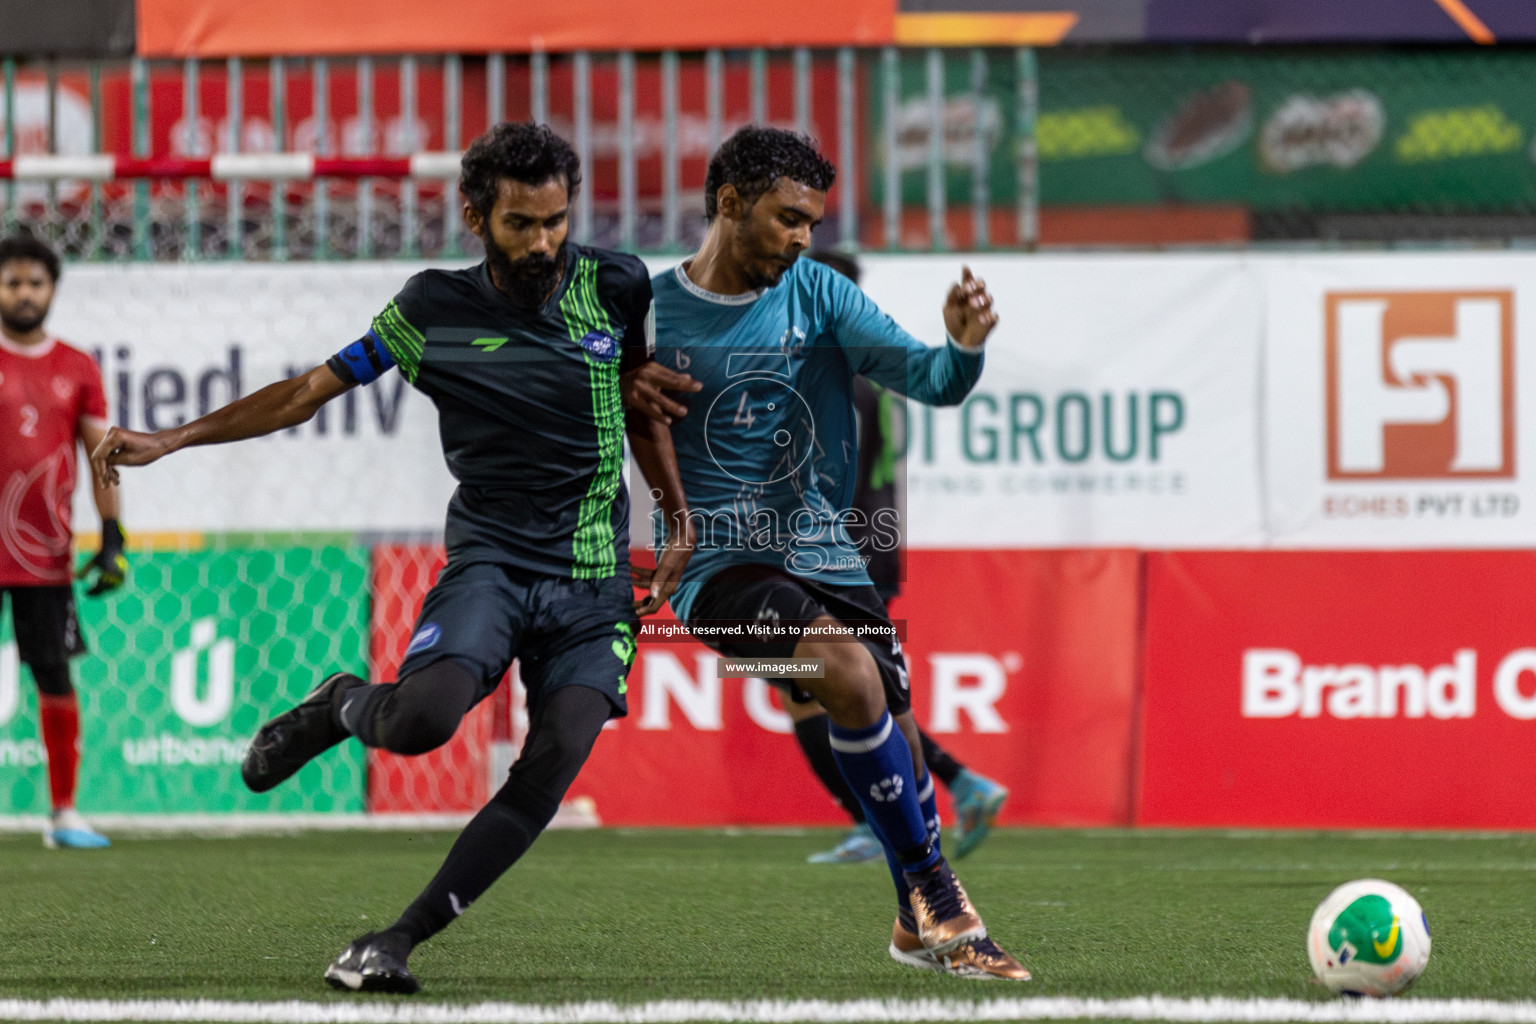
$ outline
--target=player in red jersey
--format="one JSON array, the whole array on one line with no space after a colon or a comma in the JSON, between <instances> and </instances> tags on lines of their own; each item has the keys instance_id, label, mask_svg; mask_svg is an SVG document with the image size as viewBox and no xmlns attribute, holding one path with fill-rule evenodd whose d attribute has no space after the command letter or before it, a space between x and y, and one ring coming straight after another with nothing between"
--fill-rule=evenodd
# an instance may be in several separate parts
<instances>
[{"instance_id":1,"label":"player in red jersey","mask_svg":"<svg viewBox=\"0 0 1536 1024\"><path fill-rule=\"evenodd\" d=\"M47 756L53 815L43 840L50 847L99 848L110 842L87 825L73 806L78 757L79 712L68 661L85 650L75 613L71 559L71 503L77 475L77 445L93 449L107 432L106 406L99 368L92 358L43 330L61 268L58 256L46 244L27 234L0 240L0 596L8 595L20 660L28 666L39 691L41 729ZM102 487L93 483L95 502L103 523L101 550L80 574L96 573L89 594L95 596L122 584L126 571L117 486Z\"/></svg>"}]
</instances>

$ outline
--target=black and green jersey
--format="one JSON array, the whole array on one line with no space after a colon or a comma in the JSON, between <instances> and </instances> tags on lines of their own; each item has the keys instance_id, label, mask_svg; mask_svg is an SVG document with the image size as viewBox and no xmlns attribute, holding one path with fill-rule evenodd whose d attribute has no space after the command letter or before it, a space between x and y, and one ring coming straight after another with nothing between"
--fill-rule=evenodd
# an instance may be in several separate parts
<instances>
[{"instance_id":1,"label":"black and green jersey","mask_svg":"<svg viewBox=\"0 0 1536 1024\"><path fill-rule=\"evenodd\" d=\"M430 270L415 275L374 321L368 334L327 363L345 382L368 383L393 364L436 405L446 462L459 485L448 507L445 538L450 560L489 561L534 573L599 580L628 570L628 497L623 482L623 422L618 375L649 357L651 288L645 265L634 256L567 244L564 274L554 294L537 312L515 306L493 286L486 264L456 271Z\"/></svg>"}]
</instances>

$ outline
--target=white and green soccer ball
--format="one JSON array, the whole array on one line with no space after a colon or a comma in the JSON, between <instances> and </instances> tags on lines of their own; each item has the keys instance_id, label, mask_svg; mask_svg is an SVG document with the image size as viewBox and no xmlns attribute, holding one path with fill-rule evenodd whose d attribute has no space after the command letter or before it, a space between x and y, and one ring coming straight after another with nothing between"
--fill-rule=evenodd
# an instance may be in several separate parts
<instances>
[{"instance_id":1,"label":"white and green soccer ball","mask_svg":"<svg viewBox=\"0 0 1536 1024\"><path fill-rule=\"evenodd\" d=\"M1420 904L1401 887L1378 878L1350 881L1331 892L1319 905L1312 918L1308 935L1308 950L1312 968L1321 982L1335 993L1379 997L1394 995L1405 989L1425 970L1432 944L1427 922Z\"/></svg>"}]
</instances>

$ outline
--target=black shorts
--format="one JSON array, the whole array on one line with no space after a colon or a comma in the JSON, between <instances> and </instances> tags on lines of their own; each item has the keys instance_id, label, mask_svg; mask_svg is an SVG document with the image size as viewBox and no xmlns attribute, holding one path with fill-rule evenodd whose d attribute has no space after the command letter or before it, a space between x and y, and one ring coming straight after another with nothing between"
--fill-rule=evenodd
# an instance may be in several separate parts
<instances>
[{"instance_id":1,"label":"black shorts","mask_svg":"<svg viewBox=\"0 0 1536 1024\"><path fill-rule=\"evenodd\" d=\"M9 594L14 628L20 661L28 666L66 664L73 657L86 653L87 649L80 632L72 585L56 586L19 586L4 588L0 593Z\"/></svg>"},{"instance_id":2,"label":"black shorts","mask_svg":"<svg viewBox=\"0 0 1536 1024\"><path fill-rule=\"evenodd\" d=\"M492 694L515 658L521 661L520 676L527 690L531 714L553 690L570 685L582 685L602 692L612 702L614 718L626 715L627 674L634 659L638 623L627 573L601 580L578 580L540 576L525 580L490 562L449 563L427 595L399 674L401 678L445 658L457 659L479 675L482 689L476 701Z\"/></svg>"},{"instance_id":3,"label":"black shorts","mask_svg":"<svg viewBox=\"0 0 1536 1024\"><path fill-rule=\"evenodd\" d=\"M721 570L706 581L694 599L686 625L707 624L713 629L696 635L709 647L730 658L790 658L798 641L789 636L782 639L746 639L746 625L765 622L804 626L825 615L847 625L870 626L879 639L865 637L859 641L870 651L880 672L889 711L895 716L910 710L911 700L907 668L899 641L878 593L869 585L853 586L824 584L766 565L735 565ZM789 680L772 680L786 688L797 702L809 700L810 696Z\"/></svg>"}]
</instances>

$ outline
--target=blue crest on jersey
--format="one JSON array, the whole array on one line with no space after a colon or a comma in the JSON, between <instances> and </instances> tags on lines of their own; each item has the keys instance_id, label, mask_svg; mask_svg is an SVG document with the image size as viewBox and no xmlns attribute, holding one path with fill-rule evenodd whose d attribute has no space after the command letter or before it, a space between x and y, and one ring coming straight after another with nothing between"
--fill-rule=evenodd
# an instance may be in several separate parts
<instances>
[{"instance_id":1,"label":"blue crest on jersey","mask_svg":"<svg viewBox=\"0 0 1536 1024\"><path fill-rule=\"evenodd\" d=\"M406 651L406 656L432 647L440 639L441 633L440 627L432 622L422 626L411 639Z\"/></svg>"},{"instance_id":2,"label":"blue crest on jersey","mask_svg":"<svg viewBox=\"0 0 1536 1024\"><path fill-rule=\"evenodd\" d=\"M597 359L605 362L613 360L619 355L619 345L618 340L606 333L599 331L590 331L580 341L581 346Z\"/></svg>"}]
</instances>

